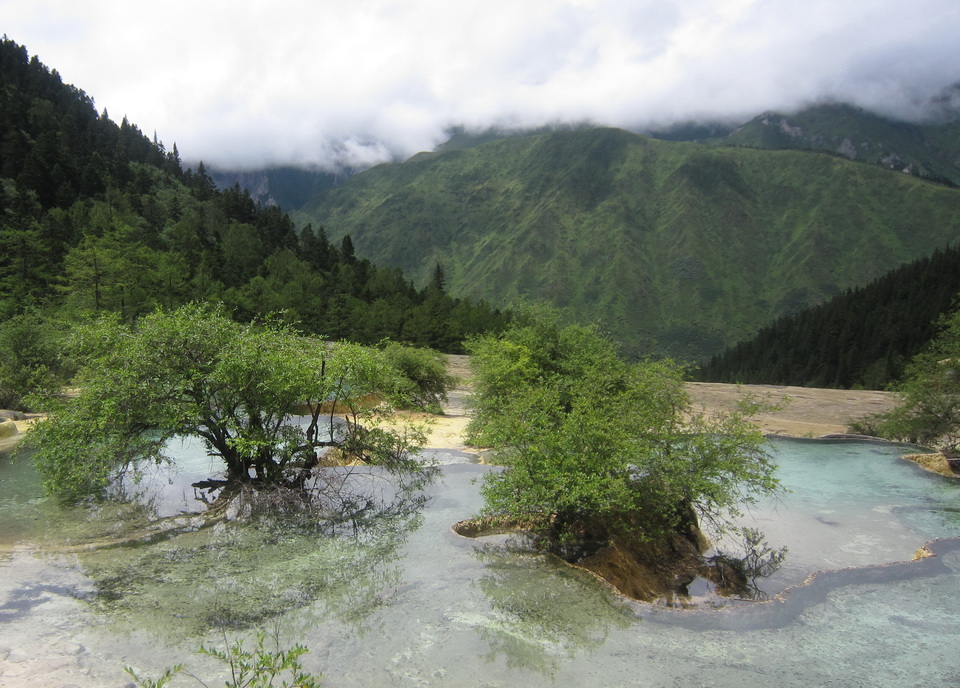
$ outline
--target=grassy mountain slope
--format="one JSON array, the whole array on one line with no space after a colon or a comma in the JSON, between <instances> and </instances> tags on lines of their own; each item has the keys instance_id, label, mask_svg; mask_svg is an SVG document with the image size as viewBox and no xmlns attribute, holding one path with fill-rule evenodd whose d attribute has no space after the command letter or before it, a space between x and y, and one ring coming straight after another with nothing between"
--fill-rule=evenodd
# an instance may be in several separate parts
<instances>
[{"instance_id":1,"label":"grassy mountain slope","mask_svg":"<svg viewBox=\"0 0 960 688\"><path fill-rule=\"evenodd\" d=\"M418 155L401 164L382 165L355 176L342 187L325 192L306 205L298 217L322 224L333 239L350 233L358 254L401 267L424 283L438 260L444 267L451 292L503 303L522 295L545 298L582 319L597 320L624 344L627 355L666 354L700 360L747 336L778 315L814 304L851 286L867 282L903 262L925 255L954 239L960 227L960 191L833 156L804 152L705 147L697 144L660 141L614 129L588 129L495 140L473 148Z\"/></svg>"}]
</instances>

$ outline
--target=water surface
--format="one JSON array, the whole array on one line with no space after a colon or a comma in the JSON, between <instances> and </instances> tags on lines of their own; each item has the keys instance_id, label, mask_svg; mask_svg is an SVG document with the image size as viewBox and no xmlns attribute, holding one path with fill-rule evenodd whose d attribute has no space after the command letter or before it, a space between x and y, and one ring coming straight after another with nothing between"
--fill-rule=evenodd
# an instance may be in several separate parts
<instances>
[{"instance_id":1,"label":"water surface","mask_svg":"<svg viewBox=\"0 0 960 688\"><path fill-rule=\"evenodd\" d=\"M305 667L326 674L326 686L554 686L941 686L960 682L960 659L952 650L960 636L960 556L954 539L941 544L942 555L924 562L883 566L887 562L907 561L926 540L960 537L960 485L897 458L905 449L885 444L777 440L781 478L790 492L778 502L761 504L746 516L746 523L763 529L771 545L790 547L787 565L764 585L771 594L792 588L772 602L693 612L624 601L595 579L546 557L504 550L454 535L449 526L480 509L477 481L489 468L464 464L448 464L421 514L399 515L353 537L321 538L279 526L250 529L229 524L201 529L189 483L215 469L197 446L178 449L188 459L171 482L158 474L143 486L154 496L153 507L62 510L40 494L30 467L0 459L0 685L123 686L122 666L130 663L156 676L164 666L183 661L211 679L218 668L190 654L200 641L217 642L225 628L232 639L253 619L308 647ZM813 584L793 588L821 569Z\"/></svg>"}]
</instances>

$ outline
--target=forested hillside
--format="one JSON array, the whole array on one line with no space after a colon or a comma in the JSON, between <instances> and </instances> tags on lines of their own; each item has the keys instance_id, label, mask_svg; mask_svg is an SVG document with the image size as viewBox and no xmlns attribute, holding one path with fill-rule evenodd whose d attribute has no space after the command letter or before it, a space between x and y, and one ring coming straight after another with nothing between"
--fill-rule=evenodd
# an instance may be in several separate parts
<instances>
[{"instance_id":1,"label":"forested hillside","mask_svg":"<svg viewBox=\"0 0 960 688\"><path fill-rule=\"evenodd\" d=\"M597 321L634 357L667 354L687 360L705 360L784 314L815 305L955 241L960 229L960 190L830 154L785 150L773 151L656 140L615 129L584 129L510 137L437 153L422 153L404 162L377 166L318 196L295 217L325 226L333 238L350 234L358 250L376 261L401 267L424 283L438 263L443 266L452 293L505 304L520 296L545 298L580 321Z\"/></svg>"},{"instance_id":2,"label":"forested hillside","mask_svg":"<svg viewBox=\"0 0 960 688\"><path fill-rule=\"evenodd\" d=\"M898 268L864 287L848 291L819 306L779 318L776 322L761 329L756 336L715 357L698 371L698 380L718 382L772 384L846 388L858 386L879 390L900 377L906 365L933 337L939 317L958 306L957 298L960 293L960 247L953 246Z\"/></svg>"},{"instance_id":3,"label":"forested hillside","mask_svg":"<svg viewBox=\"0 0 960 688\"><path fill-rule=\"evenodd\" d=\"M171 307L195 300L224 303L237 319L248 320L278 311L309 333L370 343L384 338L457 351L465 335L500 326L503 316L484 304L447 296L442 270L428 285L417 290L397 267L379 267L355 254L349 237L341 236L332 244L321 228L306 227L301 233L278 207L256 203L238 186L218 191L200 163L195 170L182 171L179 151L148 137L125 118L118 125L81 90L66 84L23 47L4 37L0 51L0 321L37 308L69 319L112 310L129 321L160 306Z\"/></svg>"}]
</instances>

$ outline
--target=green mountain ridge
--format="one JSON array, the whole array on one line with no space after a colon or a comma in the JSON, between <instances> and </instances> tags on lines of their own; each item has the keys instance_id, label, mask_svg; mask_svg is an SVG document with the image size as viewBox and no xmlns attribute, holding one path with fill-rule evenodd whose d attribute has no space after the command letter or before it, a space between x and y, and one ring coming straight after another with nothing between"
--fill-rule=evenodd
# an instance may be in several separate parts
<instances>
[{"instance_id":1,"label":"green mountain ridge","mask_svg":"<svg viewBox=\"0 0 960 688\"><path fill-rule=\"evenodd\" d=\"M960 121L957 117L933 124L916 124L888 119L851 105L835 103L813 106L792 114L769 112L762 114L738 128L728 135L713 141L719 146L743 146L768 149L797 149L830 152L848 158L943 183L960 185Z\"/></svg>"},{"instance_id":2,"label":"green mountain ridge","mask_svg":"<svg viewBox=\"0 0 960 688\"><path fill-rule=\"evenodd\" d=\"M509 137L468 148L417 155L402 163L381 165L350 178L343 186L322 192L295 215L323 226L333 240L350 234L358 254L403 269L424 284L438 261L443 266L451 293L506 304L519 297L543 298L569 311L573 318L600 322L632 357L664 354L699 361L746 337L777 316L815 304L955 240L960 224L960 191L836 156L803 151L738 148L656 140L617 129L598 128Z\"/></svg>"},{"instance_id":3,"label":"green mountain ridge","mask_svg":"<svg viewBox=\"0 0 960 688\"><path fill-rule=\"evenodd\" d=\"M736 146L769 149L814 150L833 154L951 185L960 185L960 93L959 83L942 90L941 95L928 103L929 123L919 124L891 119L845 103L822 103L789 113L767 111L747 122L713 119L680 121L669 126L635 132L661 140L704 143L720 147ZM262 169L247 170L213 169L210 174L221 189L236 183L249 191L255 200L279 205L286 211L297 209L322 190L340 185L345 179L363 170L346 169L333 173L287 166L275 166ZM447 132L450 137L433 152L446 152L473 147L505 138L587 129L588 125L555 125L525 130L490 128L476 131L454 126Z\"/></svg>"}]
</instances>

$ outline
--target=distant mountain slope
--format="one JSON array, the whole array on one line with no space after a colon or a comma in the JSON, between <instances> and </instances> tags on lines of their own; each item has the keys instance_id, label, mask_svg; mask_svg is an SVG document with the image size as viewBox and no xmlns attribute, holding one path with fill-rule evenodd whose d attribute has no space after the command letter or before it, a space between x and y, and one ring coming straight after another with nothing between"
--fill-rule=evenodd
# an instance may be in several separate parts
<instances>
[{"instance_id":1,"label":"distant mountain slope","mask_svg":"<svg viewBox=\"0 0 960 688\"><path fill-rule=\"evenodd\" d=\"M321 193L297 214L323 226L334 240L349 233L359 255L402 268L425 283L437 261L444 267L451 292L506 303L519 296L543 297L582 319L597 320L624 344L627 355L666 354L699 361L742 339L781 314L812 305L955 240L960 229L960 191L838 157L807 152L722 148L656 140L614 129L590 129L505 138L466 149L418 155L401 164L382 165L350 178L343 186Z\"/></svg>"},{"instance_id":2,"label":"distant mountain slope","mask_svg":"<svg viewBox=\"0 0 960 688\"><path fill-rule=\"evenodd\" d=\"M353 171L347 171L336 173L285 166L276 166L257 170L238 170L211 168L206 170L219 189L227 189L239 184L240 189L248 191L255 202L271 205L276 205L286 212L299 208L321 191L335 186L347 178Z\"/></svg>"},{"instance_id":3,"label":"distant mountain slope","mask_svg":"<svg viewBox=\"0 0 960 688\"><path fill-rule=\"evenodd\" d=\"M770 112L762 114L724 137L716 140L717 144L773 149L804 149L831 152L853 160L875 164L885 168L955 185L960 184L960 121L956 117L943 123L922 125L894 121L849 105L829 104L812 107L791 115Z\"/></svg>"}]
</instances>

